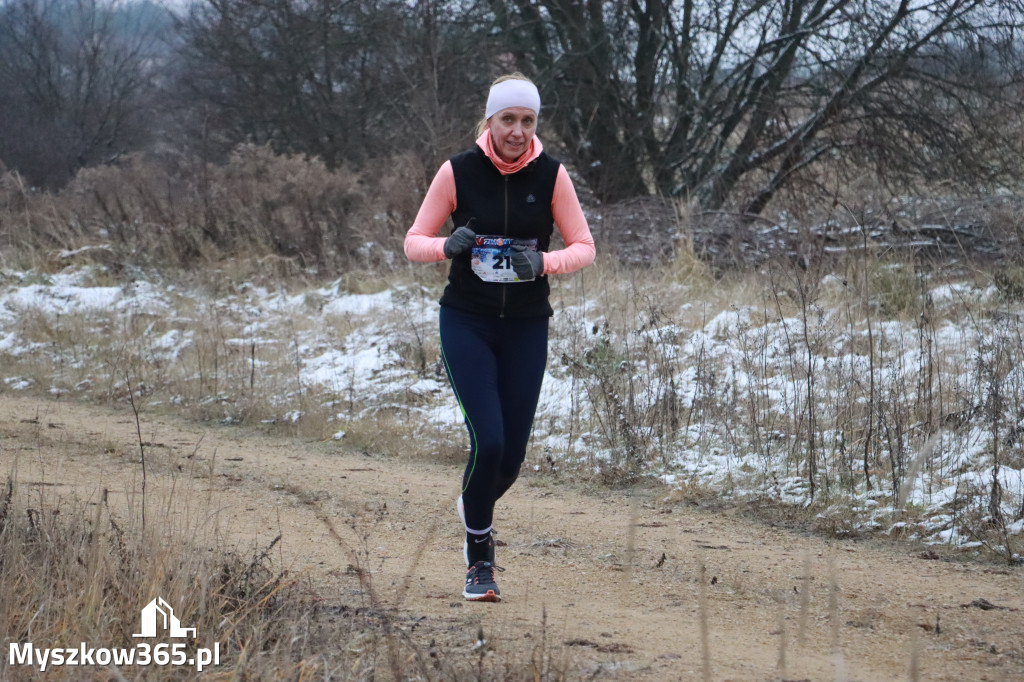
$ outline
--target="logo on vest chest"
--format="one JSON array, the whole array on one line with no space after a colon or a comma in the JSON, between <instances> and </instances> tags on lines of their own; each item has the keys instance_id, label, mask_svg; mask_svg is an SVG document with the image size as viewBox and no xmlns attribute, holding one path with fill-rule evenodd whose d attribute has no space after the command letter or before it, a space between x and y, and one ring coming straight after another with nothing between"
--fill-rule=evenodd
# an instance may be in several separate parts
<instances>
[{"instance_id":1,"label":"logo on vest chest","mask_svg":"<svg viewBox=\"0 0 1024 682\"><path fill-rule=\"evenodd\" d=\"M531 193L526 197L526 203L534 203L537 201L536 200L535 196Z\"/></svg>"}]
</instances>

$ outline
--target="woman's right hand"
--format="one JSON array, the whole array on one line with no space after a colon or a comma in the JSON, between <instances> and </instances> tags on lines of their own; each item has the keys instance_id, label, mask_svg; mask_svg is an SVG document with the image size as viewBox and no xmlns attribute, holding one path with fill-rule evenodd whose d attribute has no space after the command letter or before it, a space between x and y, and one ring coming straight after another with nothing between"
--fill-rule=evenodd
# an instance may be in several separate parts
<instances>
[{"instance_id":1,"label":"woman's right hand","mask_svg":"<svg viewBox=\"0 0 1024 682\"><path fill-rule=\"evenodd\" d=\"M476 235L474 231L465 226L461 226L454 231L451 236L446 239L443 248L444 255L448 258L451 259L471 249L476 240Z\"/></svg>"}]
</instances>

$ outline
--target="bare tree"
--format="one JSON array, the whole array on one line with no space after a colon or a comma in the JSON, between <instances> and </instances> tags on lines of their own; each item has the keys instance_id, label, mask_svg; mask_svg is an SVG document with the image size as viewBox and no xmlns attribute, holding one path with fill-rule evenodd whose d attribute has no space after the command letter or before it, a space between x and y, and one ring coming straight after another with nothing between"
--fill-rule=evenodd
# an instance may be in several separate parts
<instances>
[{"instance_id":1,"label":"bare tree","mask_svg":"<svg viewBox=\"0 0 1024 682\"><path fill-rule=\"evenodd\" d=\"M1017 0L646 0L494 0L491 4L496 23L522 69L537 76L549 107L545 112L586 181L601 199L612 200L651 192L695 197L708 210L730 205L749 214L759 214L780 190L799 180L814 183L821 162L827 161L834 173L872 165L896 183L922 178L981 184L1016 175L1019 164L994 163L992 152L1019 153L1019 100L1022 57L1015 36L1024 25L1024 6Z\"/></svg>"},{"instance_id":2,"label":"bare tree","mask_svg":"<svg viewBox=\"0 0 1024 682\"><path fill-rule=\"evenodd\" d=\"M60 186L80 168L113 159L142 145L151 136L153 121L148 116L155 86L155 35L151 25L139 24L129 8L114 0L13 0L0 5L0 93L0 160L38 186Z\"/></svg>"},{"instance_id":3,"label":"bare tree","mask_svg":"<svg viewBox=\"0 0 1024 682\"><path fill-rule=\"evenodd\" d=\"M244 141L270 145L276 150L316 155L332 166L412 151L434 166L438 155L451 152L454 139L467 137L478 110L466 106L464 94L473 82L487 78L476 52L487 39L487 23L473 4L450 0L424 0L415 4L397 0L317 0L306 4L286 0L204 0L195 4L179 24L184 46L182 85L195 111L202 113L200 134L207 143L206 156L219 154Z\"/></svg>"}]
</instances>

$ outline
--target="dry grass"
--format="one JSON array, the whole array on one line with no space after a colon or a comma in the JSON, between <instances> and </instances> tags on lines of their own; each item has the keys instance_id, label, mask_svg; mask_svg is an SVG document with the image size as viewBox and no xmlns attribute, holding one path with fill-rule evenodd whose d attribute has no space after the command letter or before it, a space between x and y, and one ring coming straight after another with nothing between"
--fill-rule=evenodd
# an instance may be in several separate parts
<instances>
[{"instance_id":1,"label":"dry grass","mask_svg":"<svg viewBox=\"0 0 1024 682\"><path fill-rule=\"evenodd\" d=\"M247 277L258 275L271 282L313 271L323 274L342 271L353 264L371 267L390 264L419 202L414 188L425 189L425 170L409 155L387 159L359 174L343 169L328 171L320 161L294 156L277 156L264 147L240 146L225 166L208 165L186 157L157 162L135 155L116 166L104 166L82 170L71 183L57 194L39 193L26 187L16 174L0 175L0 241L4 246L4 266L52 272L72 263L95 263L115 272L144 266L199 271L212 267L230 268Z\"/></svg>"},{"instance_id":2,"label":"dry grass","mask_svg":"<svg viewBox=\"0 0 1024 682\"><path fill-rule=\"evenodd\" d=\"M815 261L807 269L782 261L769 262L759 270L684 278L685 284L671 287L672 270L606 263L568 285L561 283L553 372L570 380L581 398L574 409L567 454L583 475L596 471L628 478L647 472L676 471L677 485L699 500L709 491L730 495L759 491L768 499L814 500L808 515L824 514L820 528L841 536L884 530L899 520L923 532L928 523L919 513L944 487L958 486L946 506L948 526L1001 557L1015 561L1022 541L1000 530L1024 517L1024 498L1019 490L1004 494L1004 483L995 481L1001 466L1019 470L1020 371L1024 350L1015 321L1022 312L1009 284L990 290L991 274L984 269L954 272L869 251L854 252L839 261ZM906 486L917 489L917 505L906 505ZM700 475L702 465L713 461L718 474Z\"/></svg>"},{"instance_id":3,"label":"dry grass","mask_svg":"<svg viewBox=\"0 0 1024 682\"><path fill-rule=\"evenodd\" d=\"M669 249L654 235L655 258L645 260L640 230L649 205L628 207L633 243L605 233L596 266L556 282L549 370L565 389L562 412L538 414L538 432L552 441L529 454L532 467L615 483L668 472L696 496L755 492L770 500L812 501L808 511L845 519L824 525L843 535L907 520L949 486L960 486L947 505L953 521L1011 557L1020 544L1004 530L1024 515L1024 503L964 474L1022 467L1020 386L1024 344L1014 322L1021 313L1021 265L930 261L905 248L891 249L868 238L869 221L907 225L909 221L963 220L963 214L943 215L940 201L911 206L875 200L854 211L842 202L814 218L826 227L801 231L794 251L743 269L712 267L698 220L682 205L659 203L656 225L672 234ZM8 385L114 403L125 402L130 382L147 410L172 410L198 419L253 424L314 440L343 436L355 447L385 454L462 458L462 429L452 412L436 338L436 301L444 284L444 266L404 265L400 240L417 207L424 171L407 160L392 160L390 173L328 171L316 162L242 147L226 167L200 167L181 159L174 168L133 157L124 166L90 169L59 195L35 195L8 174L0 182L0 230L7 277L22 287L36 279L41 287L72 270L80 285L117 287L128 301L137 281L153 282L166 308L99 306L91 308L15 307L4 329L18 340L5 357ZM1019 219L999 203L977 208L1006 235L1020 233ZM346 294L385 297L366 310L330 307ZM939 441L927 459L916 456L933 437ZM869 512L872 503L891 510L888 517Z\"/></svg>"},{"instance_id":4,"label":"dry grass","mask_svg":"<svg viewBox=\"0 0 1024 682\"><path fill-rule=\"evenodd\" d=\"M0 524L0 578L3 586L0 601L0 627L12 642L32 642L37 648L85 645L94 647L133 648L138 642L133 639L141 607L159 595L172 604L182 622L197 628L199 646L212 648L216 642L229 664L240 674L273 679L289 673L297 660L314 658L306 643L315 630L304 632L306 619L316 614L317 598L302 585L271 568L271 545L248 556L197 550L185 538L185 530L168 518L155 515L145 531L110 506L105 492L101 500L86 502L46 494L44 490L21 489L9 481ZM95 670L56 667L48 671L51 679L76 679L95 674ZM2 666L4 679L30 678L27 668L7 665L6 657ZM167 679L179 674L164 672Z\"/></svg>"},{"instance_id":5,"label":"dry grass","mask_svg":"<svg viewBox=\"0 0 1024 682\"><path fill-rule=\"evenodd\" d=\"M616 483L659 472L673 472L693 492L709 486L720 495L755 490L768 497L806 496L814 484L814 512L847 519L827 526L842 534L866 531L864 491L891 491L880 503L891 508L913 471L919 494L931 495L964 476L963 453L981 438L1000 447L979 452L970 469L980 471L997 456L1004 467L1020 462L1015 399L1024 349L1012 323L1016 303L1001 296L976 298L985 281L956 280L966 293L935 301L931 293L945 286L942 277L913 270L911 264L866 263L849 278L775 268L728 277L690 277L688 285L671 284L666 273L604 261L596 268L558 282L549 370L569 387L572 411L537 416L542 435L564 437L565 449L538 448L529 459L533 466ZM171 310L161 315L106 308L60 312L37 307L17 311L14 330L26 351L8 355L6 379L17 378L35 390L115 403L126 402L130 382L146 411L170 410L199 420L249 424L317 441L343 436L350 447L390 455L461 459L464 435L451 405L438 351L433 309L441 284L421 287L396 270L386 282L362 289L388 298L368 312L324 313L343 293L341 280L320 289L295 281L271 304L252 284L178 285L165 297ZM1015 522L1014 512L995 525L984 520L984 485L972 484L958 493L956 517L986 532ZM937 432L941 444L927 461L915 463L915 453ZM870 274L910 268L915 277L873 278ZM700 472L703 462L729 474L713 481ZM1016 546L1010 537L985 541L993 546ZM908 518L895 510L883 525ZM367 374L362 362L385 367ZM315 378L321 370L332 378L326 383Z\"/></svg>"},{"instance_id":6,"label":"dry grass","mask_svg":"<svg viewBox=\"0 0 1024 682\"><path fill-rule=\"evenodd\" d=\"M502 633L490 633L493 643L483 651L448 650L434 641L452 636L448 624L435 631L418 616L401 611L403 589L386 598L374 584L369 568L376 560L367 550L349 545L334 528L332 517L321 509L323 494L292 487L281 490L300 504L312 506L351 561L347 571L334 577L351 584L324 597L310 579L297 577L279 569L275 546L282 536L246 552L227 550L232 544L216 532L216 521L203 508L203 494L190 488L188 480L202 480L201 472L193 471L175 485L173 499L150 492L145 528L139 524L142 497L138 489L118 504L106 490L98 501L62 497L41 485L7 482L0 490L0 628L9 642L32 643L37 648L132 649L145 642L153 653L164 640L137 640L141 608L158 596L170 604L184 627L196 628L197 639L186 644L186 656L195 657L198 648L218 649L220 662L199 673L194 666L52 665L45 670L46 679L153 679L215 679L450 680L475 679L564 679L570 674L566 662L544 648L503 650L498 641ZM3 680L39 679L39 664L10 663L6 650L0 665ZM409 576L415 573L417 558L412 557Z\"/></svg>"},{"instance_id":7,"label":"dry grass","mask_svg":"<svg viewBox=\"0 0 1024 682\"><path fill-rule=\"evenodd\" d=\"M1001 489L992 469L1023 467L1024 342L1018 329L1024 278L1019 263L956 271L873 248L799 261L781 257L744 270L714 269L696 244L691 216L679 210L671 256L655 265L624 262L602 244L597 266L556 282L549 371L567 390L561 412L537 415L538 437L526 463L543 477L565 477L605 488L675 474L667 499L711 505L745 496L761 513L814 522L819 532L845 537L892 528L893 537L923 536L926 505L952 485L956 491L941 509L952 529L998 558L1014 560L1024 542L1006 529L1024 517L1024 498ZM443 266L404 267L400 241L417 205L424 172L406 159L390 164L400 172L361 175L243 147L226 167L160 166L135 157L122 167L87 170L59 195L36 195L8 174L0 179L0 283L46 289L70 272L77 286L121 291L114 304L85 307L7 303L0 340L7 335L1 391L17 389L128 406L129 397L144 414L166 410L198 420L243 424L387 456L464 462L465 432L455 417L439 356L435 311L445 273ZM202 647L218 643L234 679L557 679L569 676L563 653L545 643L520 657L446 656L406 631L400 610L382 599L364 570L371 558L346 545L363 600L340 604L276 567L272 545L229 553L198 500L184 522L156 497L143 529L137 507L59 497L44 486L12 483L0 489L0 629L12 640L131 647L140 607L159 594L200 634ZM314 509L326 501L325 492L285 486L281 492ZM351 294L387 300L366 310L330 307ZM156 312L137 293L141 281L161 292ZM183 671L147 670L147 679L182 679ZM363 355L386 358L368 376L359 361ZM702 676L711 678L713 657L703 642ZM0 678L20 679L23 673L3 661ZM798 642L804 638L807 604L802 602ZM784 675L787 656L783 637L778 662ZM106 679L130 672L106 670L95 677ZM53 674L78 680L80 668ZM318 367L332 380L315 380Z\"/></svg>"}]
</instances>

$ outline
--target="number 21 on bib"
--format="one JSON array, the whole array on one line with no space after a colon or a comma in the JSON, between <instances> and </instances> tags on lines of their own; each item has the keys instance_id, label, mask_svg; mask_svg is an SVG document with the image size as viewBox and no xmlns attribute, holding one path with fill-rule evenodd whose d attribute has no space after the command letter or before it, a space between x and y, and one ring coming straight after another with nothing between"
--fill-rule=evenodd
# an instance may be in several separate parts
<instances>
[{"instance_id":1,"label":"number 21 on bib","mask_svg":"<svg viewBox=\"0 0 1024 682\"><path fill-rule=\"evenodd\" d=\"M515 246L526 246L528 250L537 251L537 239L518 239L495 236L478 236L472 251L471 260L472 271L482 280L487 282L510 283L533 280L522 280L518 278L512 266L511 261Z\"/></svg>"}]
</instances>

